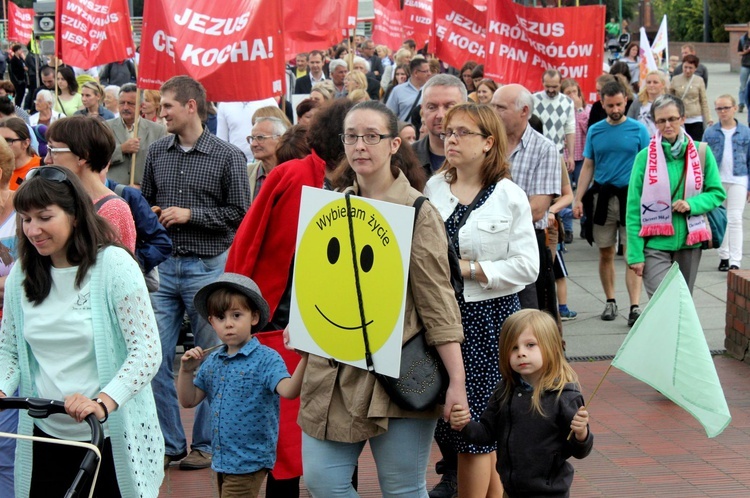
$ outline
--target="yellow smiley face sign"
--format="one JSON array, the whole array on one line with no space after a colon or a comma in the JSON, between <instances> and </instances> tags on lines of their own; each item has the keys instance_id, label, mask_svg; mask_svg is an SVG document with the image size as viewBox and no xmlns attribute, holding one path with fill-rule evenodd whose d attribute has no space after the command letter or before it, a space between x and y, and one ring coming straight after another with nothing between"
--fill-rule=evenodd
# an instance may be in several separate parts
<instances>
[{"instance_id":1,"label":"yellow smiley face sign","mask_svg":"<svg viewBox=\"0 0 750 498\"><path fill-rule=\"evenodd\" d=\"M300 218L293 282L292 311L289 318L293 346L357 366L364 366L365 352L363 325L364 321L376 370L381 373L393 359L384 360L383 348L395 344L400 352L413 210L407 207L351 196L349 209L342 194L313 189L303 189L302 205ZM304 339L294 332L305 330ZM399 213L399 209L406 209L407 213ZM406 255L402 248L406 243Z\"/></svg>"}]
</instances>

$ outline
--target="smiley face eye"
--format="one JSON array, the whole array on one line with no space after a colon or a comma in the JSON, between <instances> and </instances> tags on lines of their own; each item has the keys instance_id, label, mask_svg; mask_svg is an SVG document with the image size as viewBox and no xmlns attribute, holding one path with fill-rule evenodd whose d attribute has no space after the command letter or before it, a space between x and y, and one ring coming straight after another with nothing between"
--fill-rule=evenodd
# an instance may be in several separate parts
<instances>
[{"instance_id":1,"label":"smiley face eye","mask_svg":"<svg viewBox=\"0 0 750 498\"><path fill-rule=\"evenodd\" d=\"M327 256L330 264L334 264L338 261L340 253L340 244L337 237L332 237L329 241L327 248Z\"/></svg>"},{"instance_id":2,"label":"smiley face eye","mask_svg":"<svg viewBox=\"0 0 750 498\"><path fill-rule=\"evenodd\" d=\"M374 255L372 247L369 245L365 245L362 249L360 256L360 265L361 269L365 272L369 272L371 270L374 263Z\"/></svg>"}]
</instances>

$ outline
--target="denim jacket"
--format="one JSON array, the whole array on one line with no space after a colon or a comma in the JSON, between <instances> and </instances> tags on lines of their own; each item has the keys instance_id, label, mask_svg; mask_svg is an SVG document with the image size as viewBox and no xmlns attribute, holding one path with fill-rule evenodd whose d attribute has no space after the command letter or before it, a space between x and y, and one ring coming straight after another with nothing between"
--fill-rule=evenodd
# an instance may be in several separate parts
<instances>
[{"instance_id":1,"label":"denim jacket","mask_svg":"<svg viewBox=\"0 0 750 498\"><path fill-rule=\"evenodd\" d=\"M735 120L737 127L735 132L732 137L733 176L748 176L749 180L748 187L750 191L750 129L748 126L741 124ZM703 139L710 147L716 159L720 163L723 157L724 135L721 130L721 123L716 123L707 129L704 134Z\"/></svg>"}]
</instances>

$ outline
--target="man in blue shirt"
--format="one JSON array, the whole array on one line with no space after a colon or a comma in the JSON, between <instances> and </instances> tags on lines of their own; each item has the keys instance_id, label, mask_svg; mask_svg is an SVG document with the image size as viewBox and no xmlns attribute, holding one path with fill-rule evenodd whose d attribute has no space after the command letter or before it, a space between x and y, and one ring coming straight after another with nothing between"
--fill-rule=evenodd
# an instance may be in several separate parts
<instances>
[{"instance_id":1,"label":"man in blue shirt","mask_svg":"<svg viewBox=\"0 0 750 498\"><path fill-rule=\"evenodd\" d=\"M625 206L631 170L637 153L648 145L650 138L646 126L624 115L627 102L624 88L616 81L604 85L601 92L602 103L608 119L599 122L589 128L584 153L584 161L574 203L574 216L579 219L585 212L589 226L587 233L598 246L600 254L599 272L606 299L605 309L601 316L602 320L609 321L614 320L618 313L615 297L615 275L614 258L616 250L618 232L620 241L625 249L627 243L625 225ZM640 315L639 305L642 281L626 264L626 284L631 304L627 325L632 326ZM589 187L593 177L593 186Z\"/></svg>"},{"instance_id":2,"label":"man in blue shirt","mask_svg":"<svg viewBox=\"0 0 750 498\"><path fill-rule=\"evenodd\" d=\"M411 122L410 116L412 111L416 108L421 98L421 89L430 77L429 63L423 58L414 58L410 63L410 78L405 82L396 86L389 97L386 105L390 109L397 115L400 121Z\"/></svg>"}]
</instances>

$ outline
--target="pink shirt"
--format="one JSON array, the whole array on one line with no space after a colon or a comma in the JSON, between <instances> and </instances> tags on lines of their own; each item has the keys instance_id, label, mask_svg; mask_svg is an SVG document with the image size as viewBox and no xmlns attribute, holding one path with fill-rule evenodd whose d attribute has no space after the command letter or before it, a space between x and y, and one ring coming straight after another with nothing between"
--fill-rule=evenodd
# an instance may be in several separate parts
<instances>
[{"instance_id":1,"label":"pink shirt","mask_svg":"<svg viewBox=\"0 0 750 498\"><path fill-rule=\"evenodd\" d=\"M99 210L98 214L110 222L119 238L120 243L133 253L135 252L136 238L136 231L132 214L128 204L123 200L119 198L114 198L104 203ZM93 200L94 204L105 196L99 198Z\"/></svg>"}]
</instances>

